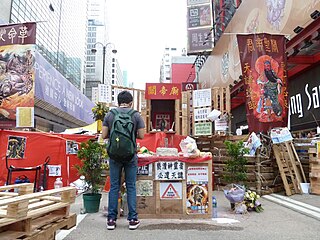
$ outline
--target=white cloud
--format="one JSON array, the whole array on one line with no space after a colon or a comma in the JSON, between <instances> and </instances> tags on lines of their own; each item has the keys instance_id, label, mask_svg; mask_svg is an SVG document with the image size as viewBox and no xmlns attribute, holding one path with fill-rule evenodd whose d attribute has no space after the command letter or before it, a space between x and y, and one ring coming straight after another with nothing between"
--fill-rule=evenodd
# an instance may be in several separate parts
<instances>
[{"instance_id":1,"label":"white cloud","mask_svg":"<svg viewBox=\"0 0 320 240\"><path fill-rule=\"evenodd\" d=\"M186 17L187 9L186 4L186 0L163 0L159 1L151 0L125 0L121 1L117 0L108 0L109 26L109 30L110 41L114 43L118 51L117 56L122 70L128 70L128 80L135 83L135 87L143 89L146 82L159 82L161 60L165 46L181 48L186 47L187 40Z\"/></svg>"}]
</instances>

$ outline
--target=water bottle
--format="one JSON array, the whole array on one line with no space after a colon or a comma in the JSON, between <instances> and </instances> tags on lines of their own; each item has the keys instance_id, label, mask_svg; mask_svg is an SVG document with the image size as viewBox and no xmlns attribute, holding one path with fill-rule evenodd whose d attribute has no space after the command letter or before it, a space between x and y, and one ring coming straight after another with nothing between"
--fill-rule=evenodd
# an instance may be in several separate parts
<instances>
[{"instance_id":1,"label":"water bottle","mask_svg":"<svg viewBox=\"0 0 320 240\"><path fill-rule=\"evenodd\" d=\"M62 178L57 178L55 182L54 183L54 189L62 188L63 185Z\"/></svg>"},{"instance_id":2,"label":"water bottle","mask_svg":"<svg viewBox=\"0 0 320 240\"><path fill-rule=\"evenodd\" d=\"M214 195L212 198L212 218L217 218L217 201Z\"/></svg>"},{"instance_id":3,"label":"water bottle","mask_svg":"<svg viewBox=\"0 0 320 240\"><path fill-rule=\"evenodd\" d=\"M124 192L122 198L123 215L123 216L127 216L128 214L128 209L127 198L127 194L128 193Z\"/></svg>"}]
</instances>

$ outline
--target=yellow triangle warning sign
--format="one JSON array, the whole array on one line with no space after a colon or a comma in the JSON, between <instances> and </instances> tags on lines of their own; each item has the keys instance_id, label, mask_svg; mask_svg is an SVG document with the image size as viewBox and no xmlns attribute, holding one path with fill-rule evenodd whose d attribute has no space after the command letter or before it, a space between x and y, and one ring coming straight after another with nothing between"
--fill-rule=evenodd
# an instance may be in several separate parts
<instances>
[{"instance_id":1,"label":"yellow triangle warning sign","mask_svg":"<svg viewBox=\"0 0 320 240\"><path fill-rule=\"evenodd\" d=\"M177 191L171 183L170 183L164 192L161 198L166 199L179 199L181 198L178 193Z\"/></svg>"}]
</instances>

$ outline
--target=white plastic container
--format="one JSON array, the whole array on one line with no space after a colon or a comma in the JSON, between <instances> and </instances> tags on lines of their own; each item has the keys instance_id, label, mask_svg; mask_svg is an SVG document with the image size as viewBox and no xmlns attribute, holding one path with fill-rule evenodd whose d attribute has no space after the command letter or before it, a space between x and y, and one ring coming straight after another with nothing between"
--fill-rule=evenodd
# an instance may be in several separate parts
<instances>
[{"instance_id":1,"label":"white plastic container","mask_svg":"<svg viewBox=\"0 0 320 240\"><path fill-rule=\"evenodd\" d=\"M54 189L62 188L63 186L62 178L57 178L55 182L54 183Z\"/></svg>"}]
</instances>

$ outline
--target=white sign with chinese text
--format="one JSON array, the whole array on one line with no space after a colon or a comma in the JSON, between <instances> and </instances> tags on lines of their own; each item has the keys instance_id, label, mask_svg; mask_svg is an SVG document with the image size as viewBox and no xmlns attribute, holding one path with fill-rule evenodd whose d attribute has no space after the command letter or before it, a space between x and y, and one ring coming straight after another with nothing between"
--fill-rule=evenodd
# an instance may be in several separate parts
<instances>
[{"instance_id":1,"label":"white sign with chinese text","mask_svg":"<svg viewBox=\"0 0 320 240\"><path fill-rule=\"evenodd\" d=\"M111 103L112 99L111 101L111 96L112 92L111 85L102 84L98 84L98 90L99 102L106 103Z\"/></svg>"},{"instance_id":2,"label":"white sign with chinese text","mask_svg":"<svg viewBox=\"0 0 320 240\"><path fill-rule=\"evenodd\" d=\"M155 165L155 180L184 180L185 178L185 164L184 162L174 161L168 161L166 162L162 161L160 162L156 162Z\"/></svg>"},{"instance_id":3,"label":"white sign with chinese text","mask_svg":"<svg viewBox=\"0 0 320 240\"><path fill-rule=\"evenodd\" d=\"M207 120L207 117L208 115L211 111L211 107L206 107L208 108L200 108L194 109L194 121L203 121Z\"/></svg>"},{"instance_id":4,"label":"white sign with chinese text","mask_svg":"<svg viewBox=\"0 0 320 240\"><path fill-rule=\"evenodd\" d=\"M194 90L193 93L193 106L194 108L198 107L202 107L209 106L211 107L212 103L211 96L211 89L203 89L199 90Z\"/></svg>"},{"instance_id":5,"label":"white sign with chinese text","mask_svg":"<svg viewBox=\"0 0 320 240\"><path fill-rule=\"evenodd\" d=\"M189 166L187 170L187 183L194 183L203 184L208 183L209 179L208 170L208 166Z\"/></svg>"}]
</instances>

